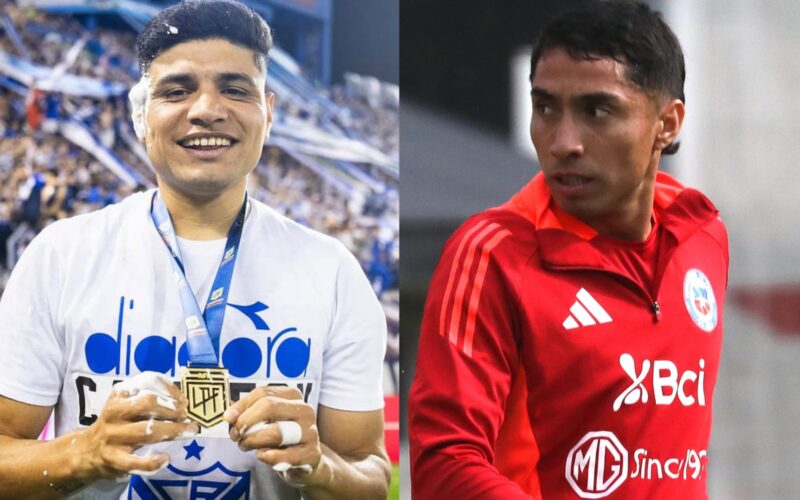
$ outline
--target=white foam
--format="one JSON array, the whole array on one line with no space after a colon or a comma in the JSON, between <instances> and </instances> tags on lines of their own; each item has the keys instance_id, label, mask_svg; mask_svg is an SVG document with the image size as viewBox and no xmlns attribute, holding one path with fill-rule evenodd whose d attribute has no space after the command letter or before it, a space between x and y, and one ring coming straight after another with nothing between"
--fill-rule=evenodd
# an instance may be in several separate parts
<instances>
[{"instance_id":1,"label":"white foam","mask_svg":"<svg viewBox=\"0 0 800 500\"><path fill-rule=\"evenodd\" d=\"M125 380L115 385L113 391L118 392L127 391L130 395L131 404L140 398L151 394L156 396L156 402L161 406L174 411L176 407L175 401L167 388L173 383L169 378L160 373L147 371Z\"/></svg>"},{"instance_id":2,"label":"white foam","mask_svg":"<svg viewBox=\"0 0 800 500\"><path fill-rule=\"evenodd\" d=\"M251 427L249 428L245 428L242 437L245 437L251 434L258 432L266 427L269 423L267 422L258 422Z\"/></svg>"},{"instance_id":3,"label":"white foam","mask_svg":"<svg viewBox=\"0 0 800 500\"><path fill-rule=\"evenodd\" d=\"M311 473L313 468L309 465L305 464L297 466L292 466L291 464L284 462L279 462L272 467L276 472L283 473L287 472L289 469L296 470L300 470L306 473Z\"/></svg>"},{"instance_id":4,"label":"white foam","mask_svg":"<svg viewBox=\"0 0 800 500\"><path fill-rule=\"evenodd\" d=\"M188 439L196 437L199 434L191 431L185 430L179 435L174 439Z\"/></svg>"},{"instance_id":5,"label":"white foam","mask_svg":"<svg viewBox=\"0 0 800 500\"><path fill-rule=\"evenodd\" d=\"M274 465L273 464L273 469L278 472L282 473L288 471L291 467L292 466L288 463L284 462L280 462Z\"/></svg>"},{"instance_id":6,"label":"white foam","mask_svg":"<svg viewBox=\"0 0 800 500\"><path fill-rule=\"evenodd\" d=\"M129 99L131 110L131 116L132 122L137 138L144 139L146 132L146 111L149 95L150 80L149 75L145 73L141 78L129 91Z\"/></svg>"}]
</instances>

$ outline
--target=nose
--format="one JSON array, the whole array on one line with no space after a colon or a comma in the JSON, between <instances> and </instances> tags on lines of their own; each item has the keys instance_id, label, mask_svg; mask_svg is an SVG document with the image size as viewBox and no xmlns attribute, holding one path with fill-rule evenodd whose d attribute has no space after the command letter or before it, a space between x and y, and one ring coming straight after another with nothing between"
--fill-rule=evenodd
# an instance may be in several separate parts
<instances>
[{"instance_id":1,"label":"nose","mask_svg":"<svg viewBox=\"0 0 800 500\"><path fill-rule=\"evenodd\" d=\"M565 160L582 156L584 151L582 136L578 123L566 112L562 117L554 126L552 141L550 147L550 154L559 160Z\"/></svg>"},{"instance_id":2,"label":"nose","mask_svg":"<svg viewBox=\"0 0 800 500\"><path fill-rule=\"evenodd\" d=\"M226 120L227 114L227 109L222 101L221 97L214 91L201 91L188 111L187 117L192 124L204 127L210 127L213 123Z\"/></svg>"}]
</instances>

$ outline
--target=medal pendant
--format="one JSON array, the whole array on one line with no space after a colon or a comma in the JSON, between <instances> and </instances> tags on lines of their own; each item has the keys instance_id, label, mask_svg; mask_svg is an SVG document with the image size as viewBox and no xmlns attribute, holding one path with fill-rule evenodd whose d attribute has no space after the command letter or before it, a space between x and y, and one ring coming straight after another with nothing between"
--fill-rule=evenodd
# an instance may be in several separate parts
<instances>
[{"instance_id":1,"label":"medal pendant","mask_svg":"<svg viewBox=\"0 0 800 500\"><path fill-rule=\"evenodd\" d=\"M222 421L223 414L230 403L230 388L227 369L223 368L201 368L187 367L181 373L181 390L188 400L188 417L205 428L210 428Z\"/></svg>"}]
</instances>

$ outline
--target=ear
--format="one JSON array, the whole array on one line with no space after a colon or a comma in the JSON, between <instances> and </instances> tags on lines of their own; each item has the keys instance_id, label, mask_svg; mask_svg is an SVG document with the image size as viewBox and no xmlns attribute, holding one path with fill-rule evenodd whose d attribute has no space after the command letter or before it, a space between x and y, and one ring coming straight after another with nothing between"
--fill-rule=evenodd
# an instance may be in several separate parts
<instances>
[{"instance_id":1,"label":"ear","mask_svg":"<svg viewBox=\"0 0 800 500\"><path fill-rule=\"evenodd\" d=\"M682 100L676 99L672 99L662 106L658 120L660 129L655 137L654 150L662 150L674 142L677 138L681 130L685 115L685 106Z\"/></svg>"},{"instance_id":2,"label":"ear","mask_svg":"<svg viewBox=\"0 0 800 500\"><path fill-rule=\"evenodd\" d=\"M267 142L269 139L271 127L273 120L273 113L275 97L274 93L268 91L266 95L266 124L264 137L262 142Z\"/></svg>"}]
</instances>

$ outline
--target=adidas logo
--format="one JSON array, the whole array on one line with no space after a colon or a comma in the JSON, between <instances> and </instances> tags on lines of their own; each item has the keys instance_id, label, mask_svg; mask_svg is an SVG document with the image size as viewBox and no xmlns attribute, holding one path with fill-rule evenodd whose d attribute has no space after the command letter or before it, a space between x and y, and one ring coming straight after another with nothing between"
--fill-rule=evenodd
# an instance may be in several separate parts
<instances>
[{"instance_id":1,"label":"adidas logo","mask_svg":"<svg viewBox=\"0 0 800 500\"><path fill-rule=\"evenodd\" d=\"M570 315L566 318L562 324L566 330L576 329L580 326L591 326L599 323L603 324L612 322L612 318L608 314L596 300L585 289L581 288L577 294L577 299L570 308Z\"/></svg>"}]
</instances>

